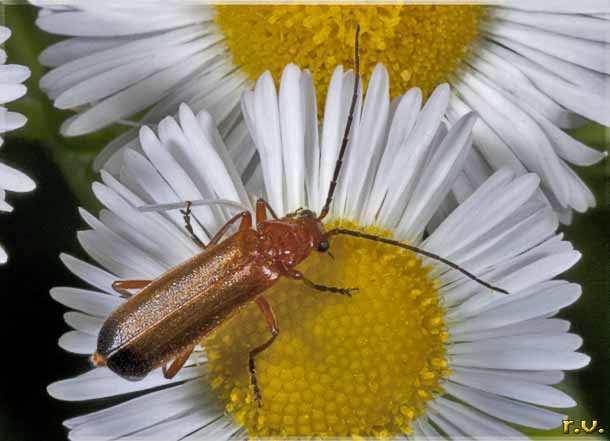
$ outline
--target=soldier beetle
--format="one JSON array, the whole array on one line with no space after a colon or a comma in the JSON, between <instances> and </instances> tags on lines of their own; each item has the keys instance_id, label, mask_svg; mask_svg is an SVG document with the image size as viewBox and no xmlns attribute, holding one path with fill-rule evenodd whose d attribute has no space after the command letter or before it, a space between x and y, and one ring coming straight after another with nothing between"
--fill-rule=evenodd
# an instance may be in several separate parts
<instances>
[{"instance_id":1,"label":"soldier beetle","mask_svg":"<svg viewBox=\"0 0 610 441\"><path fill-rule=\"evenodd\" d=\"M322 221L328 214L348 142L357 98L359 76L358 27L355 45L355 84L344 135L325 203L319 215L307 209L300 209L280 219L264 199L259 199L256 204L256 231L253 227L250 211L243 211L229 220L205 246L197 237L191 225L191 205L226 202L220 201L203 201L187 202L183 213L186 230L202 249L201 253L168 271L155 280L126 280L114 282L113 288L130 298L113 312L104 323L99 334L96 352L90 357L95 366L107 366L118 375L130 380L141 379L152 370L161 366L165 377L169 379L178 373L198 343L212 331L225 322L245 304L254 300L265 317L271 336L266 342L250 351L248 366L254 399L260 402L261 396L256 377L255 357L272 344L279 333L279 327L271 307L262 294L282 277L288 277L304 283L315 290L349 296L358 288L331 287L314 283L294 268L313 251L329 252L329 238L338 235L349 235L402 248L440 261L486 287L504 293L508 292L487 283L450 261L421 249L392 240L356 231L338 228L326 231ZM240 221L237 232L221 242L231 226ZM167 204L164 208L184 207L184 204ZM142 289L132 297L128 289ZM267 219L268 212L273 219Z\"/></svg>"}]
</instances>

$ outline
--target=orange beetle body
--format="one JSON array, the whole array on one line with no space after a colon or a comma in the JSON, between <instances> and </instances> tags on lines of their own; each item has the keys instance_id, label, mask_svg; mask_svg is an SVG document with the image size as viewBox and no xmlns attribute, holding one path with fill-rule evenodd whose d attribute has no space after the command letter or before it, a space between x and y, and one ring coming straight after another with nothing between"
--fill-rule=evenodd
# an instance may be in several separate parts
<instances>
[{"instance_id":1,"label":"orange beetle body","mask_svg":"<svg viewBox=\"0 0 610 441\"><path fill-rule=\"evenodd\" d=\"M294 267L304 259L325 240L326 233L321 223L312 213L305 211L303 216L276 220L261 220L256 231L250 228L250 213L241 213L242 223L238 231L220 243L208 247L199 254L163 274L114 311L103 325L98 338L97 352L93 355L97 364L105 364L113 371L122 377L133 380L140 379L152 370L180 356L184 349L194 346L213 330L226 321L244 305L254 300L282 276L295 276ZM256 213L264 213L264 207Z\"/></svg>"}]
</instances>

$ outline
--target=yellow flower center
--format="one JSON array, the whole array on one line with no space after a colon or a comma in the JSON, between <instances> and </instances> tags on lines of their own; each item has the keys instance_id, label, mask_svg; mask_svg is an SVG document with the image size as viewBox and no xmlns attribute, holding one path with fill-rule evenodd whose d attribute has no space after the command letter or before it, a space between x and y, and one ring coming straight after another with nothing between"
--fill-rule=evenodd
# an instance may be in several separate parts
<instances>
[{"instance_id":1,"label":"yellow flower center","mask_svg":"<svg viewBox=\"0 0 610 441\"><path fill-rule=\"evenodd\" d=\"M269 339L270 334L263 316L254 304L247 306L204 342L208 357L209 380L238 424L246 427L250 436L387 436L410 432L409 424L423 413L425 404L435 392L441 392L440 379L449 374L444 344L447 337L435 282L429 278L430 267L424 267L417 255L399 248L351 237L339 236L331 240L332 259L328 254L314 252L298 268L314 282L335 286L360 288L350 297L316 291L297 281L285 279L264 294L275 312L280 332L274 343L256 358L256 371L262 397L261 408L253 400L248 371L248 351ZM349 222L341 225L388 237L387 233L373 228L361 229Z\"/></svg>"},{"instance_id":2,"label":"yellow flower center","mask_svg":"<svg viewBox=\"0 0 610 441\"><path fill-rule=\"evenodd\" d=\"M224 35L234 63L238 65L254 79L269 69L277 82L285 65L291 62L310 70L315 82L319 102L323 102L331 75L337 65L352 66L355 26L361 24L361 69L365 82L377 63L383 63L389 72L392 97L402 94L410 87L419 86L426 96L439 84L446 81L448 77L458 66L471 42L478 32L478 22L482 14L482 7L469 5L411 5L383 6L361 5L352 6L326 5L216 5L216 21Z\"/></svg>"}]
</instances>

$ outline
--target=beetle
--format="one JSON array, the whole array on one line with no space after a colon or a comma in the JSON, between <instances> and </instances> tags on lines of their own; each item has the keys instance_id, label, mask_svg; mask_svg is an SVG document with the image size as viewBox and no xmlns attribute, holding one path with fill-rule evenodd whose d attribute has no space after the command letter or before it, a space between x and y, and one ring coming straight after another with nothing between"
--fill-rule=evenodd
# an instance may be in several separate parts
<instances>
[{"instance_id":1,"label":"beetle","mask_svg":"<svg viewBox=\"0 0 610 441\"><path fill-rule=\"evenodd\" d=\"M131 380L141 379L151 371L161 366L165 378L170 379L179 372L198 343L212 331L225 322L243 306L253 301L257 304L265 318L271 333L269 340L250 350L248 366L254 399L260 403L261 395L256 377L255 357L269 347L279 334L279 327L272 309L262 294L282 277L298 280L315 290L349 296L358 288L346 288L318 285L294 268L314 251L329 252L329 239L336 235L349 235L403 248L442 262L492 290L508 293L503 289L490 285L457 265L439 256L403 243L353 230L339 228L327 231L322 222L329 211L347 146L355 108L359 81L358 26L355 47L355 74L354 89L344 135L324 206L319 215L310 210L302 208L280 219L265 200L258 199L255 210L256 231L253 227L250 211L244 211L231 218L205 246L196 235L191 224L191 202L187 202L183 214L185 226L191 237L202 249L201 253L172 268L155 280L122 280L113 283L113 288L130 298L108 317L99 333L96 352L90 357L95 366L106 366L121 377ZM239 222L239 227L235 233L223 241L224 235ZM130 296L129 289L142 289L136 295ZM273 218L267 220L267 212Z\"/></svg>"}]
</instances>

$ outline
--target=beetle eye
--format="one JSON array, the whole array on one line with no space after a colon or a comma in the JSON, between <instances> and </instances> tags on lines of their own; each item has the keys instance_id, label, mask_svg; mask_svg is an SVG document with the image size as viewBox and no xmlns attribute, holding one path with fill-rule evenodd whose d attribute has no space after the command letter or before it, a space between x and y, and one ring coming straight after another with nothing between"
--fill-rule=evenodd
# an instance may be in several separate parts
<instances>
[{"instance_id":1,"label":"beetle eye","mask_svg":"<svg viewBox=\"0 0 610 441\"><path fill-rule=\"evenodd\" d=\"M318 251L320 252L324 252L328 251L329 247L329 244L327 240L323 240L319 243L318 247Z\"/></svg>"}]
</instances>

